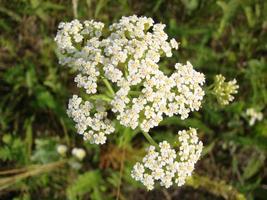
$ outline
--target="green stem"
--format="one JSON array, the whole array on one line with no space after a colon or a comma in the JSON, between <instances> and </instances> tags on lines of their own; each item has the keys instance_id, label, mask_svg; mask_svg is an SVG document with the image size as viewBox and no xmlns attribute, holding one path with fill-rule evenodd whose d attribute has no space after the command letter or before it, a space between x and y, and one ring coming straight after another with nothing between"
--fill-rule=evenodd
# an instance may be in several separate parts
<instances>
[{"instance_id":1,"label":"green stem","mask_svg":"<svg viewBox=\"0 0 267 200\"><path fill-rule=\"evenodd\" d=\"M50 163L43 165L35 165L29 166L26 168L21 169L21 173L19 173L15 175L0 179L0 191L1 191L17 183L18 182L23 180L27 178L39 175L43 173L46 173L63 166L67 163L67 160L60 160L62 161L58 161L51 163ZM20 172L20 169L14 169L11 171L16 172Z\"/></svg>"},{"instance_id":2,"label":"green stem","mask_svg":"<svg viewBox=\"0 0 267 200\"><path fill-rule=\"evenodd\" d=\"M108 90L111 94L113 97L115 94L115 93L111 85L107 79L105 78L102 79Z\"/></svg>"},{"instance_id":3,"label":"green stem","mask_svg":"<svg viewBox=\"0 0 267 200\"><path fill-rule=\"evenodd\" d=\"M89 99L96 100L102 100L107 102L111 102L112 100L112 98L111 98L106 95L98 94L100 95L93 95L89 97Z\"/></svg>"},{"instance_id":4,"label":"green stem","mask_svg":"<svg viewBox=\"0 0 267 200\"><path fill-rule=\"evenodd\" d=\"M149 143L157 148L159 148L158 144L157 144L151 136L146 132L142 131L142 132L144 136L148 141Z\"/></svg>"},{"instance_id":5,"label":"green stem","mask_svg":"<svg viewBox=\"0 0 267 200\"><path fill-rule=\"evenodd\" d=\"M213 82L212 84L204 88L206 94L207 93L212 93L213 92L214 84Z\"/></svg>"},{"instance_id":6,"label":"green stem","mask_svg":"<svg viewBox=\"0 0 267 200\"><path fill-rule=\"evenodd\" d=\"M129 91L129 95L133 96L137 96L137 97L141 94L143 94L139 91Z\"/></svg>"}]
</instances>

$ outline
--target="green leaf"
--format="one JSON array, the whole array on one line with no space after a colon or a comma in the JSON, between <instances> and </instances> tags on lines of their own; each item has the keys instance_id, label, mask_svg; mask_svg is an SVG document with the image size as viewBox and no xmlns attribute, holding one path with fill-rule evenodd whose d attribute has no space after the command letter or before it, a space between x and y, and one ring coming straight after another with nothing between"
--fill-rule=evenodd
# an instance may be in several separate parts
<instances>
[{"instance_id":1,"label":"green leaf","mask_svg":"<svg viewBox=\"0 0 267 200\"><path fill-rule=\"evenodd\" d=\"M50 163L50 162L58 160L58 154L56 150L56 146L57 144L56 140L52 139L35 139L36 149L32 156L32 159L34 162L46 164L46 163Z\"/></svg>"},{"instance_id":2,"label":"green leaf","mask_svg":"<svg viewBox=\"0 0 267 200\"><path fill-rule=\"evenodd\" d=\"M264 160L262 158L256 157L258 158L252 158L249 162L248 164L244 170L243 174L243 178L246 180L252 177L257 173L258 173L261 168L262 168L264 164Z\"/></svg>"},{"instance_id":3,"label":"green leaf","mask_svg":"<svg viewBox=\"0 0 267 200\"><path fill-rule=\"evenodd\" d=\"M214 139L214 141L207 145L205 145L201 154L202 158L203 157L213 150L213 149L215 145L216 141Z\"/></svg>"},{"instance_id":4,"label":"green leaf","mask_svg":"<svg viewBox=\"0 0 267 200\"><path fill-rule=\"evenodd\" d=\"M18 22L22 21L21 20L21 16L20 16L15 12L11 11L13 10L9 10L6 8L1 6L0 9L0 13L2 13L8 16L12 19Z\"/></svg>"},{"instance_id":5,"label":"green leaf","mask_svg":"<svg viewBox=\"0 0 267 200\"><path fill-rule=\"evenodd\" d=\"M236 13L239 9L241 2L240 0L230 0L229 2L221 1L217 1L217 4L222 8L223 12L223 16L220 23L219 27L217 31L216 37L219 38L222 34L225 29L225 27L229 24L230 20L234 17Z\"/></svg>"},{"instance_id":6,"label":"green leaf","mask_svg":"<svg viewBox=\"0 0 267 200\"><path fill-rule=\"evenodd\" d=\"M73 200L80 199L86 194L90 193L91 200L92 199L96 200L100 200L104 199L100 191L100 186L103 184L101 180L102 180L102 178L100 172L101 171L95 170L94 171L90 171L83 174L78 177L77 180L73 181L75 182L67 188L67 196L69 200Z\"/></svg>"},{"instance_id":7,"label":"green leaf","mask_svg":"<svg viewBox=\"0 0 267 200\"><path fill-rule=\"evenodd\" d=\"M234 142L241 145L246 146L257 147L262 150L267 151L267 138L263 136L247 137L238 136L234 135L235 136L229 136L225 135L222 137L226 140Z\"/></svg>"},{"instance_id":8,"label":"green leaf","mask_svg":"<svg viewBox=\"0 0 267 200\"><path fill-rule=\"evenodd\" d=\"M10 144L10 143L12 140L12 136L9 134L4 134L2 138L2 141L6 144Z\"/></svg>"},{"instance_id":9,"label":"green leaf","mask_svg":"<svg viewBox=\"0 0 267 200\"><path fill-rule=\"evenodd\" d=\"M37 77L35 69L33 65L31 65L27 68L26 75L26 79L25 79L27 87L28 87L30 91L32 91L34 87L35 87L37 83L37 78L35 77Z\"/></svg>"},{"instance_id":10,"label":"green leaf","mask_svg":"<svg viewBox=\"0 0 267 200\"><path fill-rule=\"evenodd\" d=\"M108 1L106 0L99 0L96 6L95 13L95 17L98 17L99 14L102 9L104 8Z\"/></svg>"},{"instance_id":11,"label":"green leaf","mask_svg":"<svg viewBox=\"0 0 267 200\"><path fill-rule=\"evenodd\" d=\"M0 160L4 161L11 160L12 160L12 152L11 151L8 147L4 146L6 147L1 147L0 150Z\"/></svg>"},{"instance_id":12,"label":"green leaf","mask_svg":"<svg viewBox=\"0 0 267 200\"><path fill-rule=\"evenodd\" d=\"M192 127L200 129L206 133L209 134L213 132L213 130L211 129L205 124L200 120L195 118L188 119L182 120L178 117L174 116L176 117L172 117L164 118L163 120L159 125L161 126L176 125L190 127Z\"/></svg>"},{"instance_id":13,"label":"green leaf","mask_svg":"<svg viewBox=\"0 0 267 200\"><path fill-rule=\"evenodd\" d=\"M25 133L26 135L25 140L27 156L26 154L27 161L31 160L30 159L32 148L33 141L33 137L32 124L34 118L33 117L31 118L26 120L24 125L25 127Z\"/></svg>"},{"instance_id":14,"label":"green leaf","mask_svg":"<svg viewBox=\"0 0 267 200\"><path fill-rule=\"evenodd\" d=\"M54 98L52 94L47 90L44 89L46 88L40 87L36 90L36 92L37 104L42 108L49 107L47 108L55 109L56 107L56 103Z\"/></svg>"}]
</instances>

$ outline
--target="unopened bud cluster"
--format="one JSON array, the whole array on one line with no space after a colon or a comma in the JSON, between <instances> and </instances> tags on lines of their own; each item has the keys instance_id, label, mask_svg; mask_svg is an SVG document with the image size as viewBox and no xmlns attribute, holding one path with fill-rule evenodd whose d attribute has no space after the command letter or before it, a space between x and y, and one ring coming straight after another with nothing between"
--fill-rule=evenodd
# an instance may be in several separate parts
<instances>
[{"instance_id":1,"label":"unopened bud cluster","mask_svg":"<svg viewBox=\"0 0 267 200\"><path fill-rule=\"evenodd\" d=\"M239 86L237 85L237 81L234 79L231 81L226 82L224 76L220 74L221 75L216 75L215 78L213 92L219 103L219 104L223 105L227 105L228 104L232 101L234 100L234 98L233 94L236 94L238 91Z\"/></svg>"}]
</instances>

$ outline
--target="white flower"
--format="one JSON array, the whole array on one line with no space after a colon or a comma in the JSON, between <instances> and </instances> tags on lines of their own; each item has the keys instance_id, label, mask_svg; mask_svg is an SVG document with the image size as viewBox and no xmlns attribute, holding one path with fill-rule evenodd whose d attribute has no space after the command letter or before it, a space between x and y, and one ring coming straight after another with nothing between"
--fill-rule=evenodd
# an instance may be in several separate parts
<instances>
[{"instance_id":1,"label":"white flower","mask_svg":"<svg viewBox=\"0 0 267 200\"><path fill-rule=\"evenodd\" d=\"M195 164L200 157L203 146L202 142L198 140L196 129L192 128L188 130L178 131L178 138L180 145L179 151L177 153L171 146L168 142L164 141L159 144L159 151L156 151L156 147L150 146L147 150L147 155L143 158L142 163L136 163L133 168L131 175L134 179L143 183L147 188L149 190L153 189L156 181L158 181L161 186L168 188L174 184L174 183L181 187L185 183L186 179L191 175L194 169Z\"/></svg>"},{"instance_id":2,"label":"white flower","mask_svg":"<svg viewBox=\"0 0 267 200\"><path fill-rule=\"evenodd\" d=\"M202 87L205 81L204 75L194 70L190 62L188 62L184 65L179 63L175 64L173 73L169 75L164 74L160 69L159 63L162 57L172 57L172 50L178 48L178 44L175 39L168 39L168 35L164 32L165 25L160 23L156 24L151 18L133 16L127 17L122 17L117 23L113 23L105 33L106 37L100 37L104 27L104 24L92 20L88 21L80 22L76 20L68 23L61 23L55 40L59 51L62 55L60 57L60 63L75 68L78 72L75 81L78 87L84 88L85 92L90 95L95 94L103 94L107 89L111 92L108 98L111 99L104 114L111 110L113 114L122 125L134 129L139 126L143 131L147 132L152 128L158 126L165 116L180 115L181 119L187 118L190 112L199 110L204 94ZM95 110L91 109L88 115L88 108L86 111L87 115L83 114L84 105L76 107L71 104L79 104L83 105L82 100L77 98L70 101L68 111L69 116L74 119L78 133L83 134L85 139L88 139L92 143L103 144L106 140L106 135L114 131L110 121L104 116L100 119L94 119ZM95 103L90 101L93 108ZM98 87L107 87L106 90Z\"/></svg>"},{"instance_id":3,"label":"white flower","mask_svg":"<svg viewBox=\"0 0 267 200\"><path fill-rule=\"evenodd\" d=\"M148 190L152 190L154 187L154 180L153 176L148 174L144 174L143 183L147 188Z\"/></svg>"},{"instance_id":4,"label":"white flower","mask_svg":"<svg viewBox=\"0 0 267 200\"><path fill-rule=\"evenodd\" d=\"M252 126L254 125L256 121L261 121L263 118L263 114L262 112L258 112L253 108L248 108L246 111L246 115L249 119L249 125Z\"/></svg>"},{"instance_id":5,"label":"white flower","mask_svg":"<svg viewBox=\"0 0 267 200\"><path fill-rule=\"evenodd\" d=\"M86 153L84 149L80 148L73 148L72 151L72 155L78 159L81 160L83 160L86 155Z\"/></svg>"},{"instance_id":6,"label":"white flower","mask_svg":"<svg viewBox=\"0 0 267 200\"><path fill-rule=\"evenodd\" d=\"M138 181L142 181L144 176L143 175L145 171L144 166L140 163L136 163L134 166L134 170L133 168L132 173L131 175Z\"/></svg>"},{"instance_id":7,"label":"white flower","mask_svg":"<svg viewBox=\"0 0 267 200\"><path fill-rule=\"evenodd\" d=\"M177 42L174 38L170 40L171 47L175 49L178 49L179 44Z\"/></svg>"},{"instance_id":8,"label":"white flower","mask_svg":"<svg viewBox=\"0 0 267 200\"><path fill-rule=\"evenodd\" d=\"M57 146L57 151L61 156L65 156L67 151L67 146L62 144L61 144Z\"/></svg>"},{"instance_id":9,"label":"white flower","mask_svg":"<svg viewBox=\"0 0 267 200\"><path fill-rule=\"evenodd\" d=\"M85 101L83 102L82 98L78 97L77 95L73 95L73 96L69 101L68 109L67 112L68 116L72 118L76 123L76 127L78 134L79 134L83 135L84 139L89 141L94 144L104 144L106 141L106 135L108 135L114 132L115 130L111 123L111 122L107 117L107 112L105 112L105 105L99 102L94 104L89 101Z\"/></svg>"}]
</instances>

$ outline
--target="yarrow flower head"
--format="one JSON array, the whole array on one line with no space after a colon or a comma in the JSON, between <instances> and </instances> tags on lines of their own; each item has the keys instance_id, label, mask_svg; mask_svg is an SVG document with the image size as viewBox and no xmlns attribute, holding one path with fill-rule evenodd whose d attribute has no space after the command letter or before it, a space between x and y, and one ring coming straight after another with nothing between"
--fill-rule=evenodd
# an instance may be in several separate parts
<instances>
[{"instance_id":1,"label":"yarrow flower head","mask_svg":"<svg viewBox=\"0 0 267 200\"><path fill-rule=\"evenodd\" d=\"M246 113L246 115L249 119L249 125L252 126L254 125L256 121L261 121L263 118L263 113L261 112L256 111L254 108L248 108L246 111L245 115Z\"/></svg>"},{"instance_id":2,"label":"yarrow flower head","mask_svg":"<svg viewBox=\"0 0 267 200\"><path fill-rule=\"evenodd\" d=\"M165 25L160 23L155 23L151 18L143 17L138 17L134 15L129 17L122 17L118 22L111 25L106 29L103 23L91 20L82 22L75 20L65 23L60 23L57 34L55 38L60 54L60 63L74 68L79 72L74 80L77 84L77 86L83 88L90 97L85 100L75 94L69 101L68 114L75 122L78 133L84 135L84 139L89 140L91 143L102 144L106 142L106 136L115 131L110 119L108 119L108 112L114 112L110 115L115 117L122 125L133 129L140 127L144 132L148 132L152 128L157 126L163 120L164 116L180 115L181 119L187 118L190 112L199 110L204 94L202 87L205 81L204 75L194 70L190 62L183 64L177 63L173 68L172 74L164 74L160 69L159 62L162 57L172 57L172 50L178 50L178 44L174 38L169 40L168 36L164 31ZM97 105L99 102L94 99L102 98L100 110Z\"/></svg>"},{"instance_id":3,"label":"yarrow flower head","mask_svg":"<svg viewBox=\"0 0 267 200\"><path fill-rule=\"evenodd\" d=\"M215 78L213 91L220 105L226 105L229 104L232 100L233 102L234 98L233 94L236 94L238 91L239 85L238 87L237 82L234 78L232 81L226 82L224 76L220 74L221 75L216 75Z\"/></svg>"},{"instance_id":4,"label":"yarrow flower head","mask_svg":"<svg viewBox=\"0 0 267 200\"><path fill-rule=\"evenodd\" d=\"M97 102L93 104L89 101L83 101L82 98L77 96L78 95L73 95L73 96L69 101L69 103L67 113L76 123L76 127L78 134L79 134L83 135L84 139L96 144L104 144L106 141L106 135L110 134L111 133L115 130L111 123L111 121L107 118L107 114L104 102Z\"/></svg>"},{"instance_id":5,"label":"yarrow flower head","mask_svg":"<svg viewBox=\"0 0 267 200\"><path fill-rule=\"evenodd\" d=\"M185 183L186 179L191 175L196 163L200 157L202 150L203 145L201 141L198 140L196 129L192 128L188 130L178 131L178 138L180 145L179 150L176 152L171 146L168 142L164 141L159 144L159 150L157 150L155 146L150 146L147 151L147 155L143 159L141 163L139 162L134 165L131 175L134 179L141 182L145 185L148 190L152 190L156 182L159 182L160 185L168 188L174 184L181 186Z\"/></svg>"},{"instance_id":6,"label":"yarrow flower head","mask_svg":"<svg viewBox=\"0 0 267 200\"><path fill-rule=\"evenodd\" d=\"M86 153L84 149L80 148L73 148L72 151L72 155L78 159L81 160L83 160L86 155Z\"/></svg>"},{"instance_id":7,"label":"yarrow flower head","mask_svg":"<svg viewBox=\"0 0 267 200\"><path fill-rule=\"evenodd\" d=\"M57 150L58 154L62 155L60 156L65 156L67 151L67 146L62 144L60 144L57 146Z\"/></svg>"}]
</instances>

